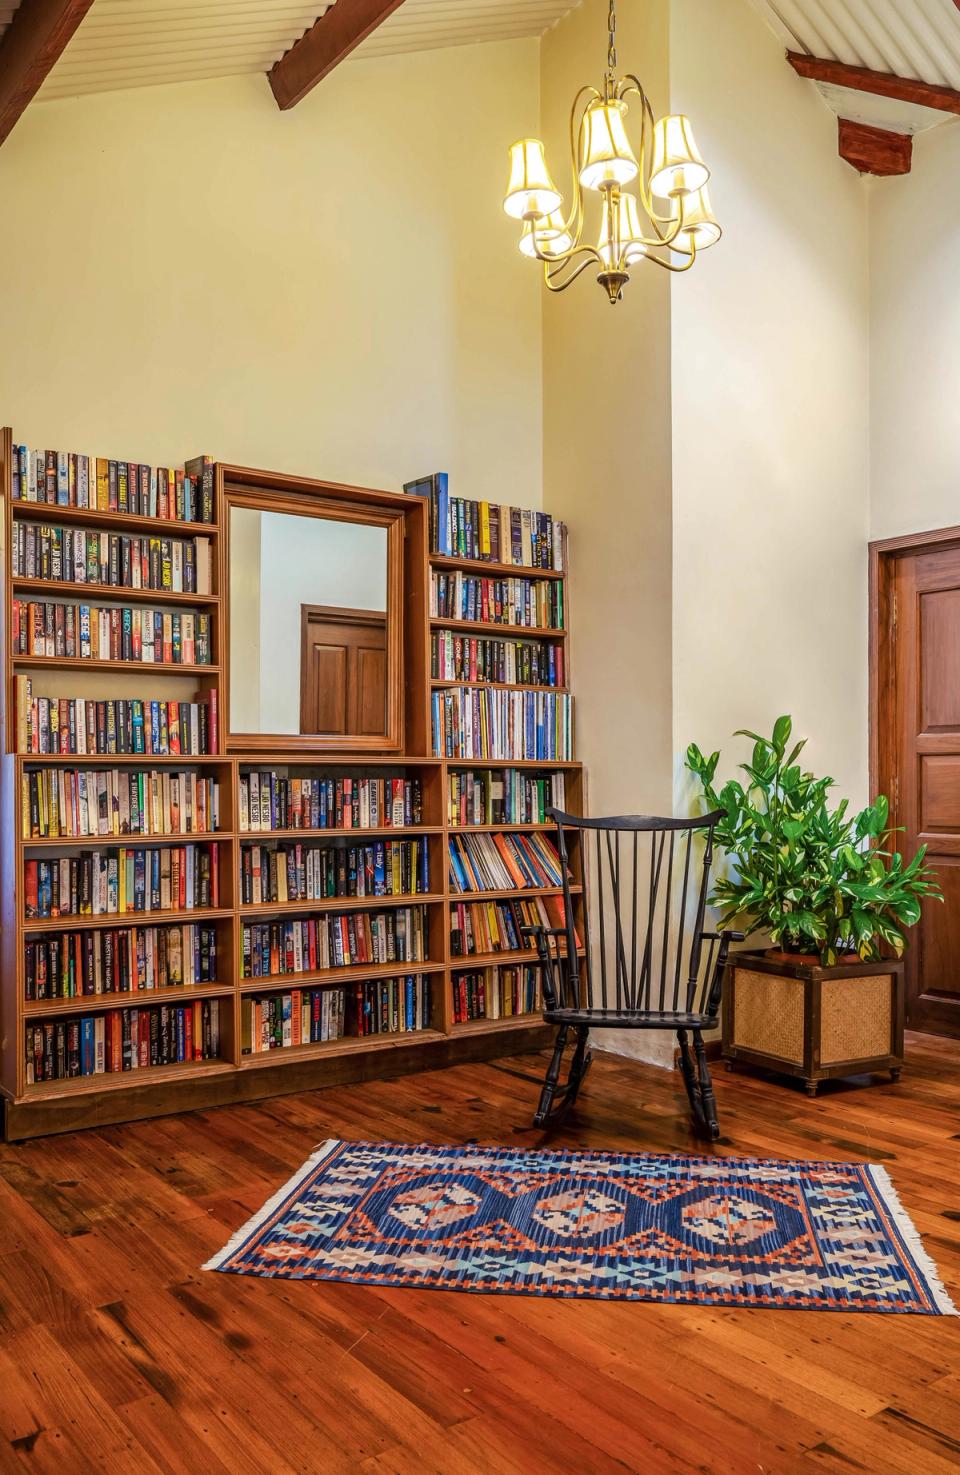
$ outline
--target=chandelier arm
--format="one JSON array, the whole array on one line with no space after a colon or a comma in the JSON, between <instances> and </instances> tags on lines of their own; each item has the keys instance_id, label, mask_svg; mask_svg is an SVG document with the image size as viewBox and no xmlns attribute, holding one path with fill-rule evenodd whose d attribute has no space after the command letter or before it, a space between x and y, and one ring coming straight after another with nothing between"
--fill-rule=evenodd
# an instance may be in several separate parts
<instances>
[{"instance_id":1,"label":"chandelier arm","mask_svg":"<svg viewBox=\"0 0 960 1475\"><path fill-rule=\"evenodd\" d=\"M688 258L683 265L678 265L668 260L648 253L644 259L668 271L675 273L682 273L691 269L696 259L696 248L693 244L689 253L680 253L688 256Z\"/></svg>"},{"instance_id":2,"label":"chandelier arm","mask_svg":"<svg viewBox=\"0 0 960 1475\"><path fill-rule=\"evenodd\" d=\"M638 187L640 198L645 210L657 234L661 235L659 225L671 226L675 221L672 215L661 215L653 203L654 199L647 176L646 159L648 132L652 144L656 121L650 101L639 79L635 74L629 74L622 80L626 84L624 93L635 91L640 96L642 109L641 144L641 167L639 172Z\"/></svg>"},{"instance_id":3,"label":"chandelier arm","mask_svg":"<svg viewBox=\"0 0 960 1475\"><path fill-rule=\"evenodd\" d=\"M592 264L589 256L561 282L556 280L559 276L558 272L551 273L545 269L544 278L548 290L557 293L566 289ZM583 248L591 251L593 248Z\"/></svg>"}]
</instances>

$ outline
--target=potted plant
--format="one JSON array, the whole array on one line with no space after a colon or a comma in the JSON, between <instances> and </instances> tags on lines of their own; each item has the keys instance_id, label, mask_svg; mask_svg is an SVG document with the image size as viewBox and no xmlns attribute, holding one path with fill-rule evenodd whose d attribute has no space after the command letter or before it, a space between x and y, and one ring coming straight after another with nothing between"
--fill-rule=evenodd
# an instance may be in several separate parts
<instances>
[{"instance_id":1,"label":"potted plant","mask_svg":"<svg viewBox=\"0 0 960 1475\"><path fill-rule=\"evenodd\" d=\"M721 909L723 928L735 924L768 934L775 947L732 955L724 997L723 1053L731 1069L736 1060L772 1068L801 1078L812 1096L822 1079L886 1069L896 1081L903 1063L903 955L907 929L918 921L923 897L942 898L923 846L910 860L889 847L888 802L882 794L858 814L849 814L846 799L831 807L832 777L817 778L797 763L806 741L791 743L792 718L780 716L769 739L743 729L737 733L754 743L750 760L740 765L746 779L715 785L720 753L706 757L694 743L687 750L687 766L699 781L707 808L724 812L715 834L728 862L727 873L716 881L711 903Z\"/></svg>"}]
</instances>

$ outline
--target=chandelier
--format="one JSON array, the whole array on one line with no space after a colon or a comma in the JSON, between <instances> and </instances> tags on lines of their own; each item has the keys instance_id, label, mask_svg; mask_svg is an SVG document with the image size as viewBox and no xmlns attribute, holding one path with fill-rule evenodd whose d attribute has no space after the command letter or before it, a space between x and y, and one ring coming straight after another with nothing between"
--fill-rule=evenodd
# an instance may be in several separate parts
<instances>
[{"instance_id":1,"label":"chandelier","mask_svg":"<svg viewBox=\"0 0 960 1475\"><path fill-rule=\"evenodd\" d=\"M721 231L712 213L707 187L710 172L699 154L688 117L672 114L657 120L640 80L633 73L617 78L616 0L610 0L608 19L608 59L602 92L589 85L577 92L571 111L569 138L573 180L571 205L568 215L547 166L543 142L537 139L521 139L510 148L510 176L503 209L522 224L520 253L543 263L547 288L561 292L593 264L599 267L597 278L613 304L620 300L632 267L644 259L673 272L690 270L698 254L720 239ZM583 244L586 190L600 195L601 215L597 245ZM638 158L626 131L627 98L635 94L641 114ZM645 234L640 209L647 218L650 234ZM626 187L635 184L636 195Z\"/></svg>"}]
</instances>

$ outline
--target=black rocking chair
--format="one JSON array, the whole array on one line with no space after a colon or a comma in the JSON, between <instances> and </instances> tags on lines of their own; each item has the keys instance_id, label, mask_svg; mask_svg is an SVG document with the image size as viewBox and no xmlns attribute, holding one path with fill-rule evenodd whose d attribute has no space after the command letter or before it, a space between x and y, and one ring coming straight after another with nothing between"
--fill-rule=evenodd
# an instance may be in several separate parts
<instances>
[{"instance_id":1,"label":"black rocking chair","mask_svg":"<svg viewBox=\"0 0 960 1475\"><path fill-rule=\"evenodd\" d=\"M565 927L523 929L535 940L542 971L544 1020L559 1027L534 1122L544 1127L573 1105L591 1063L588 1039L591 1029L652 1029L676 1031L683 1077L697 1133L715 1140L721 1130L701 1031L716 1025L729 944L744 934L703 930L715 828L723 812L715 812L695 820L634 816L587 819L552 809L564 878ZM577 939L566 832L577 832L582 848L586 934ZM565 1082L559 1081L567 1044L574 1046ZM595 929L595 946L591 949L590 930Z\"/></svg>"}]
</instances>

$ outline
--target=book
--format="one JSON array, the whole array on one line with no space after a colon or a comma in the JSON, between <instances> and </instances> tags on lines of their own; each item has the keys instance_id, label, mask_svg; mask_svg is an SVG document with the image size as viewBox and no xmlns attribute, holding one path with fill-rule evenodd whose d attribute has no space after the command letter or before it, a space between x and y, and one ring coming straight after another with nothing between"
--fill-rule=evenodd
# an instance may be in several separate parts
<instances>
[{"instance_id":1,"label":"book","mask_svg":"<svg viewBox=\"0 0 960 1475\"><path fill-rule=\"evenodd\" d=\"M426 909L421 905L385 910L327 914L317 917L244 923L241 929L242 952L241 974L242 978L275 977L369 964L422 962L427 960Z\"/></svg>"},{"instance_id":2,"label":"book","mask_svg":"<svg viewBox=\"0 0 960 1475\"><path fill-rule=\"evenodd\" d=\"M524 927L539 926L551 928L565 926L565 915L562 895L508 900L457 902L451 906L451 926L450 941L451 953L453 957L490 954L501 952L534 951L531 941L523 932Z\"/></svg>"},{"instance_id":3,"label":"book","mask_svg":"<svg viewBox=\"0 0 960 1475\"><path fill-rule=\"evenodd\" d=\"M63 451L35 450L16 444L13 457L12 500L42 503L172 521L213 522L214 465L209 456L195 457L180 470L172 471L132 462Z\"/></svg>"},{"instance_id":4,"label":"book","mask_svg":"<svg viewBox=\"0 0 960 1475\"><path fill-rule=\"evenodd\" d=\"M60 658L140 662L152 664L211 664L211 614L126 606L106 606L14 599L11 605L13 653L39 659Z\"/></svg>"},{"instance_id":5,"label":"book","mask_svg":"<svg viewBox=\"0 0 960 1475\"><path fill-rule=\"evenodd\" d=\"M563 632L565 624L565 601L563 581L520 577L497 578L463 573L432 570L429 603L431 618Z\"/></svg>"},{"instance_id":6,"label":"book","mask_svg":"<svg viewBox=\"0 0 960 1475\"><path fill-rule=\"evenodd\" d=\"M362 776L338 771L336 775L292 776L275 770L241 771L239 782L239 828L241 832L264 832L287 829L319 830L335 829L414 828L422 822L422 796L420 779L402 775Z\"/></svg>"},{"instance_id":7,"label":"book","mask_svg":"<svg viewBox=\"0 0 960 1475\"><path fill-rule=\"evenodd\" d=\"M479 971L454 972L451 981L454 1024L460 1024L478 1020L495 1020L538 1013L542 1010L541 971L538 965L495 965Z\"/></svg>"},{"instance_id":8,"label":"book","mask_svg":"<svg viewBox=\"0 0 960 1475\"><path fill-rule=\"evenodd\" d=\"M191 702L162 701L138 698L101 700L92 698L34 696L30 677L15 678L16 723L19 749L21 753L111 756L137 753L152 756L216 754L218 747L216 688Z\"/></svg>"},{"instance_id":9,"label":"book","mask_svg":"<svg viewBox=\"0 0 960 1475\"><path fill-rule=\"evenodd\" d=\"M111 1073L218 1058L220 1053L220 1000L207 998L180 1005L125 1006L94 1015L28 1024L25 1033L26 1083L30 1085L73 1077Z\"/></svg>"},{"instance_id":10,"label":"book","mask_svg":"<svg viewBox=\"0 0 960 1475\"><path fill-rule=\"evenodd\" d=\"M565 809L565 774L561 771L538 774L516 769L500 769L456 770L448 773L447 810L449 824L458 827L497 824L542 824L548 822L548 811L552 808Z\"/></svg>"},{"instance_id":11,"label":"book","mask_svg":"<svg viewBox=\"0 0 960 1475\"><path fill-rule=\"evenodd\" d=\"M462 681L468 683L485 682L542 686L550 688L561 687L565 685L565 665L563 645L545 640L524 640L460 635L453 630L433 631L431 642L431 674L433 679Z\"/></svg>"},{"instance_id":12,"label":"book","mask_svg":"<svg viewBox=\"0 0 960 1475\"><path fill-rule=\"evenodd\" d=\"M164 836L215 831L220 828L220 781L189 769L115 769L45 768L21 772L21 837L26 841L39 838L83 839L132 835Z\"/></svg>"},{"instance_id":13,"label":"book","mask_svg":"<svg viewBox=\"0 0 960 1475\"><path fill-rule=\"evenodd\" d=\"M341 897L398 896L430 892L429 850L426 840L386 841L360 846L311 847L298 843L270 847L259 844L245 844L241 851L241 904L285 903Z\"/></svg>"},{"instance_id":14,"label":"book","mask_svg":"<svg viewBox=\"0 0 960 1475\"><path fill-rule=\"evenodd\" d=\"M566 529L564 523L536 510L450 496L447 474L439 474L406 484L404 490L428 497L430 504L430 550L436 555L563 571L565 564Z\"/></svg>"},{"instance_id":15,"label":"book","mask_svg":"<svg viewBox=\"0 0 960 1475\"><path fill-rule=\"evenodd\" d=\"M219 904L219 844L213 842L148 848L131 846L109 847L51 859L27 859L24 863L24 909L26 921L56 917L71 919L84 916L119 915L216 908Z\"/></svg>"},{"instance_id":16,"label":"book","mask_svg":"<svg viewBox=\"0 0 960 1475\"><path fill-rule=\"evenodd\" d=\"M187 923L160 925L153 924L48 933L26 939L24 946L25 999L38 1001L119 993L133 993L217 982L217 935L214 926Z\"/></svg>"},{"instance_id":17,"label":"book","mask_svg":"<svg viewBox=\"0 0 960 1475\"><path fill-rule=\"evenodd\" d=\"M547 836L483 832L449 837L449 872L452 889L458 892L559 887L563 880L563 868L556 848Z\"/></svg>"},{"instance_id":18,"label":"book","mask_svg":"<svg viewBox=\"0 0 960 1475\"><path fill-rule=\"evenodd\" d=\"M13 577L137 590L164 590L174 593L205 595L211 594L211 538L204 536L182 539L156 535L131 535L93 528L74 528L17 520L13 527L11 550Z\"/></svg>"},{"instance_id":19,"label":"book","mask_svg":"<svg viewBox=\"0 0 960 1475\"><path fill-rule=\"evenodd\" d=\"M431 698L433 750L437 756L452 759L502 759L568 761L573 757L572 698L564 693L472 687L468 686L434 691Z\"/></svg>"}]
</instances>

